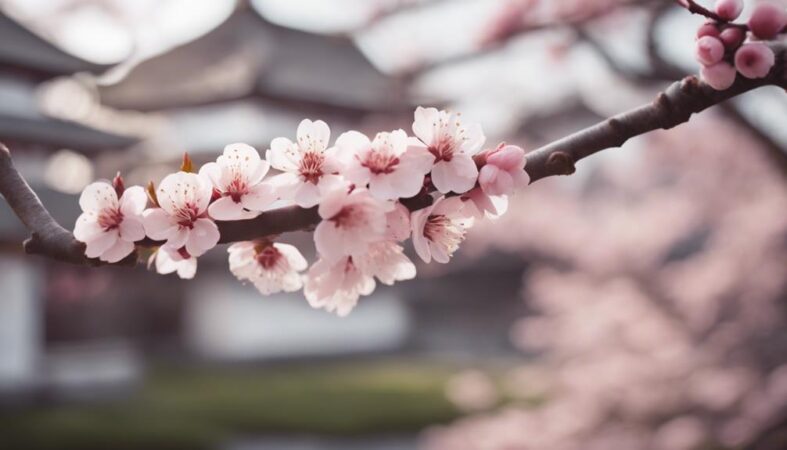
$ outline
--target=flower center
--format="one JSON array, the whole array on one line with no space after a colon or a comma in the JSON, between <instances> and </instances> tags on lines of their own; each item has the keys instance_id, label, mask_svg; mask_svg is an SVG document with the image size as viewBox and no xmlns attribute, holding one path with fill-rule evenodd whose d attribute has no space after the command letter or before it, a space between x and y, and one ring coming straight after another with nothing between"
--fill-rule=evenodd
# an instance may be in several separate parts
<instances>
[{"instance_id":1,"label":"flower center","mask_svg":"<svg viewBox=\"0 0 787 450\"><path fill-rule=\"evenodd\" d=\"M389 174L393 172L400 162L399 158L389 153L381 151L373 151L375 150L369 152L361 163L362 166L367 168L374 174Z\"/></svg>"},{"instance_id":2,"label":"flower center","mask_svg":"<svg viewBox=\"0 0 787 450\"><path fill-rule=\"evenodd\" d=\"M178 220L178 225L192 229L194 223L199 217L199 212L197 206L191 203L187 203L183 208L178 208L176 213L176 217Z\"/></svg>"},{"instance_id":3,"label":"flower center","mask_svg":"<svg viewBox=\"0 0 787 450\"><path fill-rule=\"evenodd\" d=\"M447 136L443 136L434 144L428 147L430 153L435 156L435 163L442 161L450 162L453 157L456 145L453 139Z\"/></svg>"},{"instance_id":4,"label":"flower center","mask_svg":"<svg viewBox=\"0 0 787 450\"><path fill-rule=\"evenodd\" d=\"M102 210L98 217L98 223L105 231L109 231L113 229L118 228L124 217L120 210L116 208L108 208Z\"/></svg>"},{"instance_id":5,"label":"flower center","mask_svg":"<svg viewBox=\"0 0 787 450\"><path fill-rule=\"evenodd\" d=\"M445 249L449 255L454 253L465 238L466 231L460 224L453 221L444 215L430 215L426 223L424 230L424 236L431 241Z\"/></svg>"},{"instance_id":6,"label":"flower center","mask_svg":"<svg viewBox=\"0 0 787 450\"><path fill-rule=\"evenodd\" d=\"M256 249L256 260L263 269L268 270L274 269L283 260L281 252L272 245L266 245Z\"/></svg>"},{"instance_id":7,"label":"flower center","mask_svg":"<svg viewBox=\"0 0 787 450\"><path fill-rule=\"evenodd\" d=\"M324 157L321 152L309 151L303 154L303 156L300 162L299 172L304 181L316 184L323 175L323 169Z\"/></svg>"},{"instance_id":8,"label":"flower center","mask_svg":"<svg viewBox=\"0 0 787 450\"><path fill-rule=\"evenodd\" d=\"M360 227L368 222L368 215L366 209L358 204L352 204L344 207L335 215L330 220L334 222L337 228L343 228L347 229Z\"/></svg>"},{"instance_id":9,"label":"flower center","mask_svg":"<svg viewBox=\"0 0 787 450\"><path fill-rule=\"evenodd\" d=\"M236 175L232 180L226 187L226 194L232 198L235 203L240 203L242 196L248 193L248 186L244 178Z\"/></svg>"}]
</instances>

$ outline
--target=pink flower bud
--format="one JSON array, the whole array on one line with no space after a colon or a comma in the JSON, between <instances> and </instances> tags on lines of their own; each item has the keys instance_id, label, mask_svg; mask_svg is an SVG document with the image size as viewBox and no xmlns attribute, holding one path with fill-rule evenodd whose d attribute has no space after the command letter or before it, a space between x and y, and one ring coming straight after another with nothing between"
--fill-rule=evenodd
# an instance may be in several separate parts
<instances>
[{"instance_id":1,"label":"pink flower bud","mask_svg":"<svg viewBox=\"0 0 787 450\"><path fill-rule=\"evenodd\" d=\"M734 50L738 48L744 41L746 36L745 32L741 28L735 27L730 27L725 29L720 33L719 37L725 46L729 50Z\"/></svg>"},{"instance_id":2,"label":"pink flower bud","mask_svg":"<svg viewBox=\"0 0 787 450\"><path fill-rule=\"evenodd\" d=\"M743 9L743 0L717 0L715 7L716 13L723 19L727 21L732 21L739 17Z\"/></svg>"},{"instance_id":3,"label":"pink flower bud","mask_svg":"<svg viewBox=\"0 0 787 450\"><path fill-rule=\"evenodd\" d=\"M761 3L756 6L748 23L751 30L758 38L767 40L772 39L778 35L787 24L787 12L784 7L775 3L768 2Z\"/></svg>"},{"instance_id":4,"label":"pink flower bud","mask_svg":"<svg viewBox=\"0 0 787 450\"><path fill-rule=\"evenodd\" d=\"M704 36L697 41L696 54L697 59L702 65L709 66L715 64L721 61L724 55L724 46L721 40L717 38L709 36Z\"/></svg>"},{"instance_id":5,"label":"pink flower bud","mask_svg":"<svg viewBox=\"0 0 787 450\"><path fill-rule=\"evenodd\" d=\"M516 188L524 186L529 182L529 178L524 169L526 161L524 150L518 146L502 144L495 149L488 152L486 156L486 164L480 169L478 181L483 191L488 195L495 196L511 194Z\"/></svg>"},{"instance_id":6,"label":"pink flower bud","mask_svg":"<svg viewBox=\"0 0 787 450\"><path fill-rule=\"evenodd\" d=\"M775 56L772 50L763 43L756 42L742 45L735 55L735 66L740 73L746 78L755 79L762 78L768 75L775 62Z\"/></svg>"},{"instance_id":7,"label":"pink flower bud","mask_svg":"<svg viewBox=\"0 0 787 450\"><path fill-rule=\"evenodd\" d=\"M701 70L701 76L710 86L717 90L726 90L735 82L737 72L734 67L723 61L710 66L704 66Z\"/></svg>"},{"instance_id":8,"label":"pink flower bud","mask_svg":"<svg viewBox=\"0 0 787 450\"><path fill-rule=\"evenodd\" d=\"M715 23L705 23L698 29L696 37L699 39L704 36L718 37L720 33L718 27Z\"/></svg>"}]
</instances>

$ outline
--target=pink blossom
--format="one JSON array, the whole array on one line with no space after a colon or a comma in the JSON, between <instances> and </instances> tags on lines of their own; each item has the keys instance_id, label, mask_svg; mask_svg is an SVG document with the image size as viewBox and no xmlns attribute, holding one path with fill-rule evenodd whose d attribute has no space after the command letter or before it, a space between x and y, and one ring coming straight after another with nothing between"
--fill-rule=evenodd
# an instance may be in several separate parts
<instances>
[{"instance_id":1,"label":"pink blossom","mask_svg":"<svg viewBox=\"0 0 787 450\"><path fill-rule=\"evenodd\" d=\"M208 210L210 216L217 220L241 220L255 217L258 212L262 211L276 200L272 186L261 181L270 168L269 162L261 160L257 150L247 144L237 143L226 146L222 155L218 157L217 161L205 164L200 170L200 175L206 176L212 181L214 189L220 194L220 198L211 204Z\"/></svg>"},{"instance_id":2,"label":"pink blossom","mask_svg":"<svg viewBox=\"0 0 787 450\"><path fill-rule=\"evenodd\" d=\"M525 152L522 148L514 145L507 145L503 143L486 155L486 163L481 169L479 175L479 184L485 193L492 196L509 195L519 188L527 186L530 180L528 175L524 168L526 163Z\"/></svg>"},{"instance_id":3,"label":"pink blossom","mask_svg":"<svg viewBox=\"0 0 787 450\"><path fill-rule=\"evenodd\" d=\"M466 209L469 215L479 220L484 218L497 219L504 214L508 209L509 201L507 195L495 196L491 196L487 194L479 187L472 190L465 194L461 197L465 202Z\"/></svg>"},{"instance_id":4,"label":"pink blossom","mask_svg":"<svg viewBox=\"0 0 787 450\"><path fill-rule=\"evenodd\" d=\"M402 204L398 202L395 202L392 209L386 214L386 228L385 239L400 242L407 240L410 236L410 211Z\"/></svg>"},{"instance_id":5,"label":"pink blossom","mask_svg":"<svg viewBox=\"0 0 787 450\"><path fill-rule=\"evenodd\" d=\"M204 176L185 172L179 172L166 176L157 189L157 196L160 208L147 209L144 213L144 226L146 234L153 240L165 240L168 247L179 250L183 247L190 256L198 257L216 245L219 239L219 230L215 223L208 217L207 210L211 199L213 188L212 184L208 178Z\"/></svg>"},{"instance_id":6,"label":"pink blossom","mask_svg":"<svg viewBox=\"0 0 787 450\"><path fill-rule=\"evenodd\" d=\"M736 27L731 27L725 29L720 33L718 37L724 44L727 49L733 50L737 48L742 44L746 37L746 33L740 28Z\"/></svg>"},{"instance_id":7,"label":"pink blossom","mask_svg":"<svg viewBox=\"0 0 787 450\"><path fill-rule=\"evenodd\" d=\"M342 166L336 157L336 148L328 148L330 137L330 130L326 122L305 119L299 125L297 131L297 143L285 138L277 138L272 141L271 148L266 153L266 159L273 168L285 172L272 178L272 182L278 186L282 198L292 200L301 207L307 208L317 205L324 194L335 187L342 180L338 173Z\"/></svg>"},{"instance_id":8,"label":"pink blossom","mask_svg":"<svg viewBox=\"0 0 787 450\"><path fill-rule=\"evenodd\" d=\"M377 134L374 140L370 142L366 136L356 131L346 132L337 139L336 146L340 154L346 161L347 168L341 173L357 186L368 186L373 196L383 200L414 197L422 188L425 175L431 170L435 157L420 145L412 146L406 133L400 129L389 133L385 132Z\"/></svg>"},{"instance_id":9,"label":"pink blossom","mask_svg":"<svg viewBox=\"0 0 787 450\"><path fill-rule=\"evenodd\" d=\"M362 270L354 261L353 256L346 256L333 263L320 259L310 268L306 277L304 287L304 293L311 307L325 309L329 312L334 312L341 317L348 315L356 305L361 295L370 295L374 290L376 285L372 275Z\"/></svg>"},{"instance_id":10,"label":"pink blossom","mask_svg":"<svg viewBox=\"0 0 787 450\"><path fill-rule=\"evenodd\" d=\"M384 284L388 285L392 285L397 281L402 281L412 279L416 276L416 267L412 262L404 253L404 249L394 241L380 241L370 245L366 253L353 256L353 258L357 265L364 273L369 274L375 277Z\"/></svg>"},{"instance_id":11,"label":"pink blossom","mask_svg":"<svg viewBox=\"0 0 787 450\"><path fill-rule=\"evenodd\" d=\"M737 76L737 72L735 68L726 62L722 61L711 66L703 66L701 70L701 76L710 86L717 90L725 90L732 86Z\"/></svg>"},{"instance_id":12,"label":"pink blossom","mask_svg":"<svg viewBox=\"0 0 787 450\"><path fill-rule=\"evenodd\" d=\"M775 56L773 51L765 44L758 42L753 42L741 46L735 54L735 67L745 78L756 79L763 78L768 75L775 62Z\"/></svg>"},{"instance_id":13,"label":"pink blossom","mask_svg":"<svg viewBox=\"0 0 787 450\"><path fill-rule=\"evenodd\" d=\"M172 273L176 273L182 279L191 279L195 276L197 268L197 259L189 255L183 250L177 250L165 245L159 248L151 257L148 264L154 264L157 272L163 275Z\"/></svg>"},{"instance_id":14,"label":"pink blossom","mask_svg":"<svg viewBox=\"0 0 787 450\"><path fill-rule=\"evenodd\" d=\"M723 43L719 38L710 36L703 36L697 40L695 54L698 61L705 66L713 65L721 61L724 56L725 48Z\"/></svg>"},{"instance_id":15,"label":"pink blossom","mask_svg":"<svg viewBox=\"0 0 787 450\"><path fill-rule=\"evenodd\" d=\"M787 24L787 12L783 6L774 2L763 2L756 5L748 23L753 34L758 38L767 40L775 38L784 29Z\"/></svg>"},{"instance_id":16,"label":"pink blossom","mask_svg":"<svg viewBox=\"0 0 787 450\"><path fill-rule=\"evenodd\" d=\"M740 15L743 9L743 0L717 0L715 7L716 12L723 20L730 21L737 19Z\"/></svg>"},{"instance_id":17,"label":"pink blossom","mask_svg":"<svg viewBox=\"0 0 787 450\"><path fill-rule=\"evenodd\" d=\"M366 189L355 189L350 192L346 189L337 189L326 195L319 207L319 215L323 219L316 229L314 235L315 245L321 257L331 263L338 261L345 255L361 253L365 251L370 243L381 240L386 232L386 213L393 209L393 204L375 199Z\"/></svg>"},{"instance_id":18,"label":"pink blossom","mask_svg":"<svg viewBox=\"0 0 787 450\"><path fill-rule=\"evenodd\" d=\"M74 229L74 235L77 240L86 244L85 254L90 258L98 258L102 261L113 263L121 260L133 252L135 247L134 242L141 240L146 236L142 223L142 214L147 202L146 194L142 188L137 186L126 189L119 198L114 187L107 182L96 182L87 186L80 196L79 204L83 212L77 220Z\"/></svg>"},{"instance_id":19,"label":"pink blossom","mask_svg":"<svg viewBox=\"0 0 787 450\"><path fill-rule=\"evenodd\" d=\"M355 306L361 296L371 295L376 285L374 277L378 278L383 284L391 285L395 282L414 278L416 274L416 267L404 253L404 249L394 241L379 241L370 245L365 252L343 257L333 264L323 259L318 260L310 269L307 275L304 288L305 296L313 308L323 308L330 312L335 312L340 316L346 316Z\"/></svg>"},{"instance_id":20,"label":"pink blossom","mask_svg":"<svg viewBox=\"0 0 787 450\"><path fill-rule=\"evenodd\" d=\"M478 177L478 169L472 157L480 151L483 145L485 138L480 126L476 124L466 127L462 125L457 114L432 108L426 108L418 107L415 112L415 119L413 125L413 130L415 134L435 158L435 163L431 173L432 182L438 191L445 193L453 192L460 193L466 192L474 186Z\"/></svg>"},{"instance_id":21,"label":"pink blossom","mask_svg":"<svg viewBox=\"0 0 787 450\"><path fill-rule=\"evenodd\" d=\"M432 206L413 212L411 216L411 222L414 246L417 253L427 264L433 259L440 263L447 263L465 238L466 232L473 224L473 218L469 216L461 197L453 197L447 198L443 197L437 200Z\"/></svg>"},{"instance_id":22,"label":"pink blossom","mask_svg":"<svg viewBox=\"0 0 787 450\"><path fill-rule=\"evenodd\" d=\"M280 292L293 292L302 288L302 279L299 272L306 270L308 264L296 247L288 244L265 241L254 242L249 241L232 244L228 249L230 270L240 281L250 281L264 296Z\"/></svg>"}]
</instances>

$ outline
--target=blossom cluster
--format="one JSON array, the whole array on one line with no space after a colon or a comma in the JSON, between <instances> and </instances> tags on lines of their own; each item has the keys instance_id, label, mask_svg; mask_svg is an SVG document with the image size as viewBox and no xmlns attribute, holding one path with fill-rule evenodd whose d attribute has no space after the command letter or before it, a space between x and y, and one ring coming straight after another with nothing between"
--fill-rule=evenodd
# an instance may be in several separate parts
<instances>
[{"instance_id":1,"label":"blossom cluster","mask_svg":"<svg viewBox=\"0 0 787 450\"><path fill-rule=\"evenodd\" d=\"M702 66L701 73L704 80L715 89L724 90L732 86L739 72L744 78L755 79L763 78L768 75L775 63L775 53L764 41L772 40L781 34L787 25L787 9L780 4L769 2L757 3L747 25L730 23L739 17L743 10L743 0L717 0L715 6L716 19L702 25L697 32L696 57Z\"/></svg>"},{"instance_id":2,"label":"blossom cluster","mask_svg":"<svg viewBox=\"0 0 787 450\"><path fill-rule=\"evenodd\" d=\"M149 262L161 274L177 273L183 279L195 276L198 258L220 242L219 222L249 220L280 206L316 207L320 220L313 233L318 259L310 266L297 247L274 241L275 235L233 244L228 248L230 270L239 280L252 284L263 294L303 290L310 305L344 316L354 308L360 297L371 294L378 282L388 285L415 277L416 267L406 254L402 243L411 237L415 253L425 262L447 263L461 244L476 219L498 216L506 210L507 196L529 183L524 149L504 143L484 150L485 137L479 125L463 125L460 114L420 106L415 112L411 135L401 129L377 134L372 139L357 131L344 132L331 145L329 125L322 121L303 120L298 127L295 141L282 137L274 139L263 158L255 148L241 143L228 145L216 161L205 164L195 173L187 156L180 171L167 176L156 186L125 188L119 176L112 182L97 181L86 188L79 199L82 212L73 231L76 238L86 244L86 255L112 264L130 256L138 243L146 238L159 246ZM407 205L422 205L412 211Z\"/></svg>"}]
</instances>

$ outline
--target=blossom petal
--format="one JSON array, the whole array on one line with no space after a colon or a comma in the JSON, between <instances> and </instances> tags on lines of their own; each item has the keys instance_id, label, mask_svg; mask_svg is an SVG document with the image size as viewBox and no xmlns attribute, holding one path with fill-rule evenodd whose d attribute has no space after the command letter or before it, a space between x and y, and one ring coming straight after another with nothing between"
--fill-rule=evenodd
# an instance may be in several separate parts
<instances>
[{"instance_id":1,"label":"blossom petal","mask_svg":"<svg viewBox=\"0 0 787 450\"><path fill-rule=\"evenodd\" d=\"M132 186L125 190L119 201L119 208L125 217L130 215L137 216L141 215L147 205L147 194L141 186Z\"/></svg>"},{"instance_id":2,"label":"blossom petal","mask_svg":"<svg viewBox=\"0 0 787 450\"><path fill-rule=\"evenodd\" d=\"M478 175L478 170L472 158L466 155L458 154L453 157L451 161L442 161L435 164L432 170L432 182L440 193L450 193L448 192L463 193L469 191L475 185Z\"/></svg>"},{"instance_id":3,"label":"blossom petal","mask_svg":"<svg viewBox=\"0 0 787 450\"><path fill-rule=\"evenodd\" d=\"M219 242L220 234L217 225L212 221L208 219L197 219L194 223L192 228L189 233L188 238L185 244L186 249L189 254L195 257L200 256L215 246Z\"/></svg>"},{"instance_id":4,"label":"blossom petal","mask_svg":"<svg viewBox=\"0 0 787 450\"><path fill-rule=\"evenodd\" d=\"M109 184L105 182L95 182L90 184L85 188L80 196L79 203L81 209L85 212L99 212L104 209L117 208L118 204L118 199L115 189Z\"/></svg>"},{"instance_id":5,"label":"blossom petal","mask_svg":"<svg viewBox=\"0 0 787 450\"><path fill-rule=\"evenodd\" d=\"M294 202L299 206L306 208L310 208L318 204L320 199L320 192L317 186L310 182L305 182L298 186L295 191Z\"/></svg>"},{"instance_id":6,"label":"blossom petal","mask_svg":"<svg viewBox=\"0 0 787 450\"><path fill-rule=\"evenodd\" d=\"M257 185L241 198L241 203L245 209L255 211L264 211L277 200L276 193L273 185L265 182L264 182Z\"/></svg>"},{"instance_id":7,"label":"blossom petal","mask_svg":"<svg viewBox=\"0 0 787 450\"><path fill-rule=\"evenodd\" d=\"M304 270L308 267L308 263L298 249L293 245L282 243L273 243L274 247L282 253L287 260L292 269L299 272Z\"/></svg>"},{"instance_id":8,"label":"blossom petal","mask_svg":"<svg viewBox=\"0 0 787 450\"><path fill-rule=\"evenodd\" d=\"M220 198L211 204L208 209L208 213L213 219L221 221L226 221L243 220L246 215L241 204L236 202L230 196L226 196Z\"/></svg>"},{"instance_id":9,"label":"blossom petal","mask_svg":"<svg viewBox=\"0 0 787 450\"><path fill-rule=\"evenodd\" d=\"M105 252L114 245L119 238L117 229L112 229L96 236L92 239L86 242L86 248L85 253L88 258L96 258Z\"/></svg>"},{"instance_id":10,"label":"blossom petal","mask_svg":"<svg viewBox=\"0 0 787 450\"><path fill-rule=\"evenodd\" d=\"M115 263L123 259L132 253L136 246L131 242L122 239L118 239L113 246L101 254L100 260L110 263Z\"/></svg>"},{"instance_id":11,"label":"blossom petal","mask_svg":"<svg viewBox=\"0 0 787 450\"><path fill-rule=\"evenodd\" d=\"M312 121L308 119L303 119L299 125L297 131L297 137L300 147L305 150L312 150L321 152L325 150L328 146L330 138L330 130L327 124L323 120Z\"/></svg>"},{"instance_id":12,"label":"blossom petal","mask_svg":"<svg viewBox=\"0 0 787 450\"><path fill-rule=\"evenodd\" d=\"M154 240L166 240L177 231L178 227L173 218L167 212L160 208L152 208L143 212L143 224L146 235Z\"/></svg>"},{"instance_id":13,"label":"blossom petal","mask_svg":"<svg viewBox=\"0 0 787 450\"><path fill-rule=\"evenodd\" d=\"M266 159L274 169L286 172L290 172L297 171L300 153L294 143L288 139L279 137L272 140L270 149L266 151Z\"/></svg>"},{"instance_id":14,"label":"blossom petal","mask_svg":"<svg viewBox=\"0 0 787 450\"><path fill-rule=\"evenodd\" d=\"M135 242L144 239L146 233L140 216L126 216L119 225L119 235L122 240L129 242Z\"/></svg>"},{"instance_id":15,"label":"blossom petal","mask_svg":"<svg viewBox=\"0 0 787 450\"><path fill-rule=\"evenodd\" d=\"M88 212L80 215L77 220L73 232L74 236L78 241L85 242L95 239L104 232L103 228L98 224L96 213Z\"/></svg>"},{"instance_id":16,"label":"blossom petal","mask_svg":"<svg viewBox=\"0 0 787 450\"><path fill-rule=\"evenodd\" d=\"M432 144L436 136L437 125L440 119L440 112L435 108L424 108L419 106L414 113L414 121L412 128L415 136L428 145Z\"/></svg>"}]
</instances>

